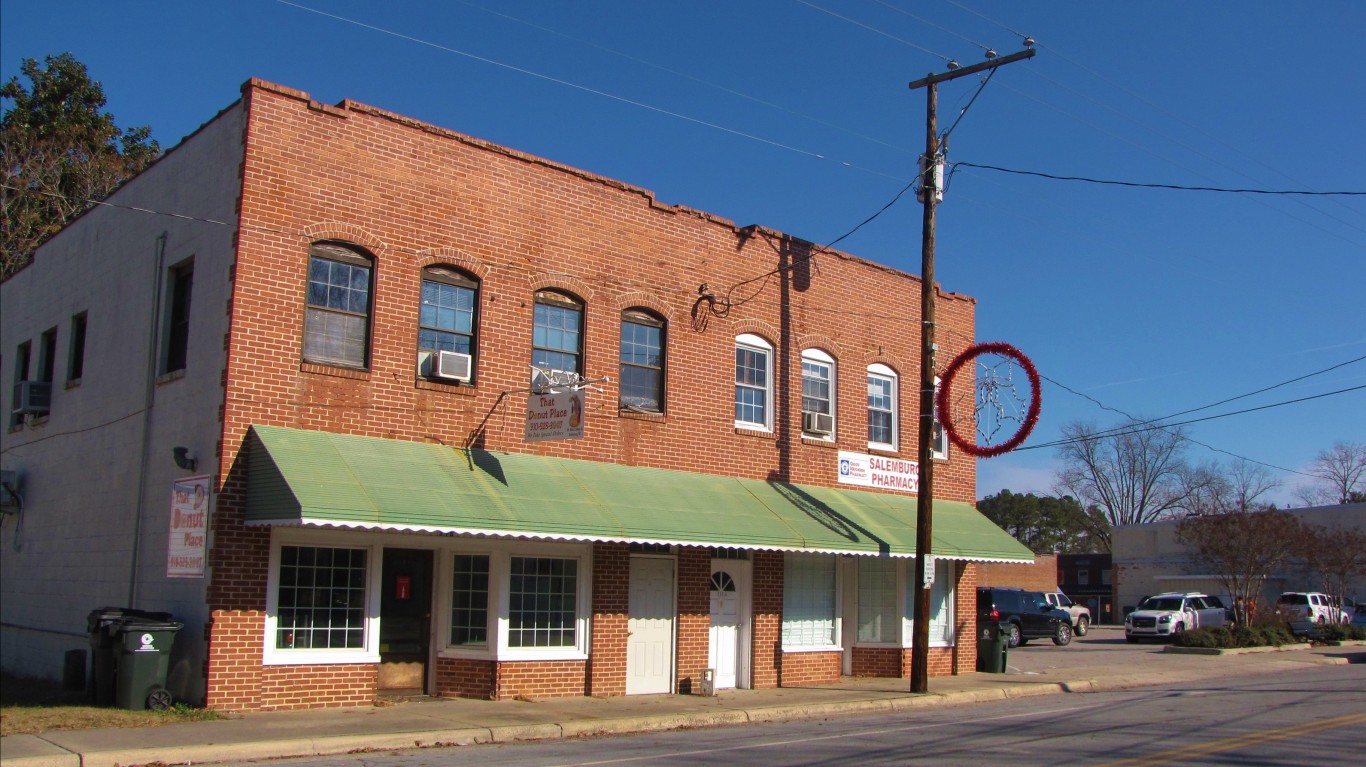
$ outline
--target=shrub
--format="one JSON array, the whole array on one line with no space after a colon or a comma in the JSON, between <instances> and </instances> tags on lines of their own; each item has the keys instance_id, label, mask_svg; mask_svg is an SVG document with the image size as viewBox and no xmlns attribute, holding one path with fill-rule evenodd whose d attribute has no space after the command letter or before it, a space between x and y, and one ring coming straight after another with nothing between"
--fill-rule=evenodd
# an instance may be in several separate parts
<instances>
[{"instance_id":1,"label":"shrub","mask_svg":"<svg viewBox=\"0 0 1366 767\"><path fill-rule=\"evenodd\" d=\"M1348 625L1344 624L1326 624L1318 628L1317 638L1324 641L1362 640L1366 638L1366 627Z\"/></svg>"},{"instance_id":2,"label":"shrub","mask_svg":"<svg viewBox=\"0 0 1366 767\"><path fill-rule=\"evenodd\" d=\"M1172 640L1173 645L1181 647L1210 648L1219 648L1229 646L1221 642L1221 638L1215 635L1219 629L1201 628L1175 635Z\"/></svg>"}]
</instances>

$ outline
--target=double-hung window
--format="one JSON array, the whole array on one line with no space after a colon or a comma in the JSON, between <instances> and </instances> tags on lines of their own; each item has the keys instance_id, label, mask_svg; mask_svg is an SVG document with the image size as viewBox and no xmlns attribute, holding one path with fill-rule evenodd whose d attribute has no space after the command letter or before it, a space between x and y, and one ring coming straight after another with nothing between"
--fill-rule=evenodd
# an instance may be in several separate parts
<instances>
[{"instance_id":1,"label":"double-hung window","mask_svg":"<svg viewBox=\"0 0 1366 767\"><path fill-rule=\"evenodd\" d=\"M895 560L863 556L857 559L857 576L858 608L857 641L864 643L893 643L898 641L898 566Z\"/></svg>"},{"instance_id":2,"label":"double-hung window","mask_svg":"<svg viewBox=\"0 0 1366 767\"><path fill-rule=\"evenodd\" d=\"M867 376L868 398L868 440L870 448L894 451L898 450L897 415L897 405L898 397L896 373L885 365L875 364L868 367Z\"/></svg>"},{"instance_id":3,"label":"double-hung window","mask_svg":"<svg viewBox=\"0 0 1366 767\"><path fill-rule=\"evenodd\" d=\"M543 370L558 370L582 374L583 304L570 296L552 291L540 291L535 295L532 365Z\"/></svg>"},{"instance_id":4,"label":"double-hung window","mask_svg":"<svg viewBox=\"0 0 1366 767\"><path fill-rule=\"evenodd\" d=\"M650 412L664 412L665 321L653 314L639 309L630 309L622 313L620 349L620 408Z\"/></svg>"},{"instance_id":5,"label":"double-hung window","mask_svg":"<svg viewBox=\"0 0 1366 767\"><path fill-rule=\"evenodd\" d=\"M950 560L936 559L934 563L934 581L930 591L930 602L929 641L932 646L950 646L954 644L954 618L953 585L951 581L954 575L955 563ZM906 584L904 642L909 645L913 632L914 604L914 572L910 569L920 565L912 559L906 563L907 580Z\"/></svg>"},{"instance_id":6,"label":"double-hung window","mask_svg":"<svg viewBox=\"0 0 1366 767\"><path fill-rule=\"evenodd\" d=\"M193 281L193 259L171 269L169 276L169 290L161 374L171 373L186 369L191 316L191 304Z\"/></svg>"},{"instance_id":7,"label":"double-hung window","mask_svg":"<svg viewBox=\"0 0 1366 767\"><path fill-rule=\"evenodd\" d=\"M304 341L304 356L307 361L361 368L368 364L368 344L370 328L373 261L357 249L337 243L315 243L310 250Z\"/></svg>"},{"instance_id":8,"label":"double-hung window","mask_svg":"<svg viewBox=\"0 0 1366 767\"><path fill-rule=\"evenodd\" d=\"M772 394L773 346L756 335L744 334L736 338L735 387L735 426L772 430Z\"/></svg>"},{"instance_id":9,"label":"double-hung window","mask_svg":"<svg viewBox=\"0 0 1366 767\"><path fill-rule=\"evenodd\" d=\"M469 372L474 371L473 359L477 349L476 334L477 330L478 282L466 275L450 267L434 266L423 269L418 339L419 352L438 353L444 351L470 356Z\"/></svg>"},{"instance_id":10,"label":"double-hung window","mask_svg":"<svg viewBox=\"0 0 1366 767\"><path fill-rule=\"evenodd\" d=\"M834 434L836 370L834 358L819 349L809 349L802 352L802 394L803 432L820 438L833 439Z\"/></svg>"}]
</instances>

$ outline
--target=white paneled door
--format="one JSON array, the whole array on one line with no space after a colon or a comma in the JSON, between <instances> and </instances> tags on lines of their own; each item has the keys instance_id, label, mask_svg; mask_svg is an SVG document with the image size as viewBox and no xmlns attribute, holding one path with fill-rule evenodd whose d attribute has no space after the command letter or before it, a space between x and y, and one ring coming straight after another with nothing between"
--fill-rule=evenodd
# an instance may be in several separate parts
<instances>
[{"instance_id":1,"label":"white paneled door","mask_svg":"<svg viewBox=\"0 0 1366 767\"><path fill-rule=\"evenodd\" d=\"M747 587L748 563L732 560L713 560L710 590L710 621L708 666L715 670L714 689L729 689L737 687L743 655L741 651L743 606L742 599Z\"/></svg>"},{"instance_id":2,"label":"white paneled door","mask_svg":"<svg viewBox=\"0 0 1366 767\"><path fill-rule=\"evenodd\" d=\"M674 647L675 581L675 564L672 558L632 557L630 565L626 694L672 693Z\"/></svg>"}]
</instances>

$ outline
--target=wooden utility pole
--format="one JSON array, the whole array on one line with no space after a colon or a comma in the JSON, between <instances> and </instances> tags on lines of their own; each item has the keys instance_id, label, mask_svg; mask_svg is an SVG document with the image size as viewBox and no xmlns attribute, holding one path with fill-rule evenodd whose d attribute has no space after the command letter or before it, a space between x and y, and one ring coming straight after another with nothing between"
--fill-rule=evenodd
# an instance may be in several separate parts
<instances>
[{"instance_id":1,"label":"wooden utility pole","mask_svg":"<svg viewBox=\"0 0 1366 767\"><path fill-rule=\"evenodd\" d=\"M930 587L932 580L933 430L936 368L935 233L935 212L940 180L941 147L937 131L937 83L988 70L1033 56L1036 50L1029 48L1017 53L937 74L909 83L910 89L927 87L927 113L926 144L921 181L923 198L921 315L922 319L920 414L918 433L918 480L911 683L911 693L928 693L928 650L930 611ZM975 610L975 593L966 600L961 594L956 602L959 610Z\"/></svg>"}]
</instances>

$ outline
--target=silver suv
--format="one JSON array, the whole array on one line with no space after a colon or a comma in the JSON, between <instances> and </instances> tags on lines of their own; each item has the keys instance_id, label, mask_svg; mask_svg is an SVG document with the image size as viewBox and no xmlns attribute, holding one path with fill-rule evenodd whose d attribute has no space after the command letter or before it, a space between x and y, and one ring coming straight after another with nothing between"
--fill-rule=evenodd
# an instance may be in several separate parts
<instances>
[{"instance_id":1,"label":"silver suv","mask_svg":"<svg viewBox=\"0 0 1366 767\"><path fill-rule=\"evenodd\" d=\"M1308 621L1319 624L1344 622L1348 619L1346 614L1332 597L1322 593L1312 592L1287 592L1281 594L1277 601L1276 611L1284 621Z\"/></svg>"},{"instance_id":2,"label":"silver suv","mask_svg":"<svg viewBox=\"0 0 1366 767\"><path fill-rule=\"evenodd\" d=\"M1166 638L1197 628L1225 625L1227 618L1227 610L1219 598L1196 592L1170 592L1147 597L1139 604L1137 609L1125 618L1125 635L1128 642L1136 642L1145 637Z\"/></svg>"}]
</instances>

